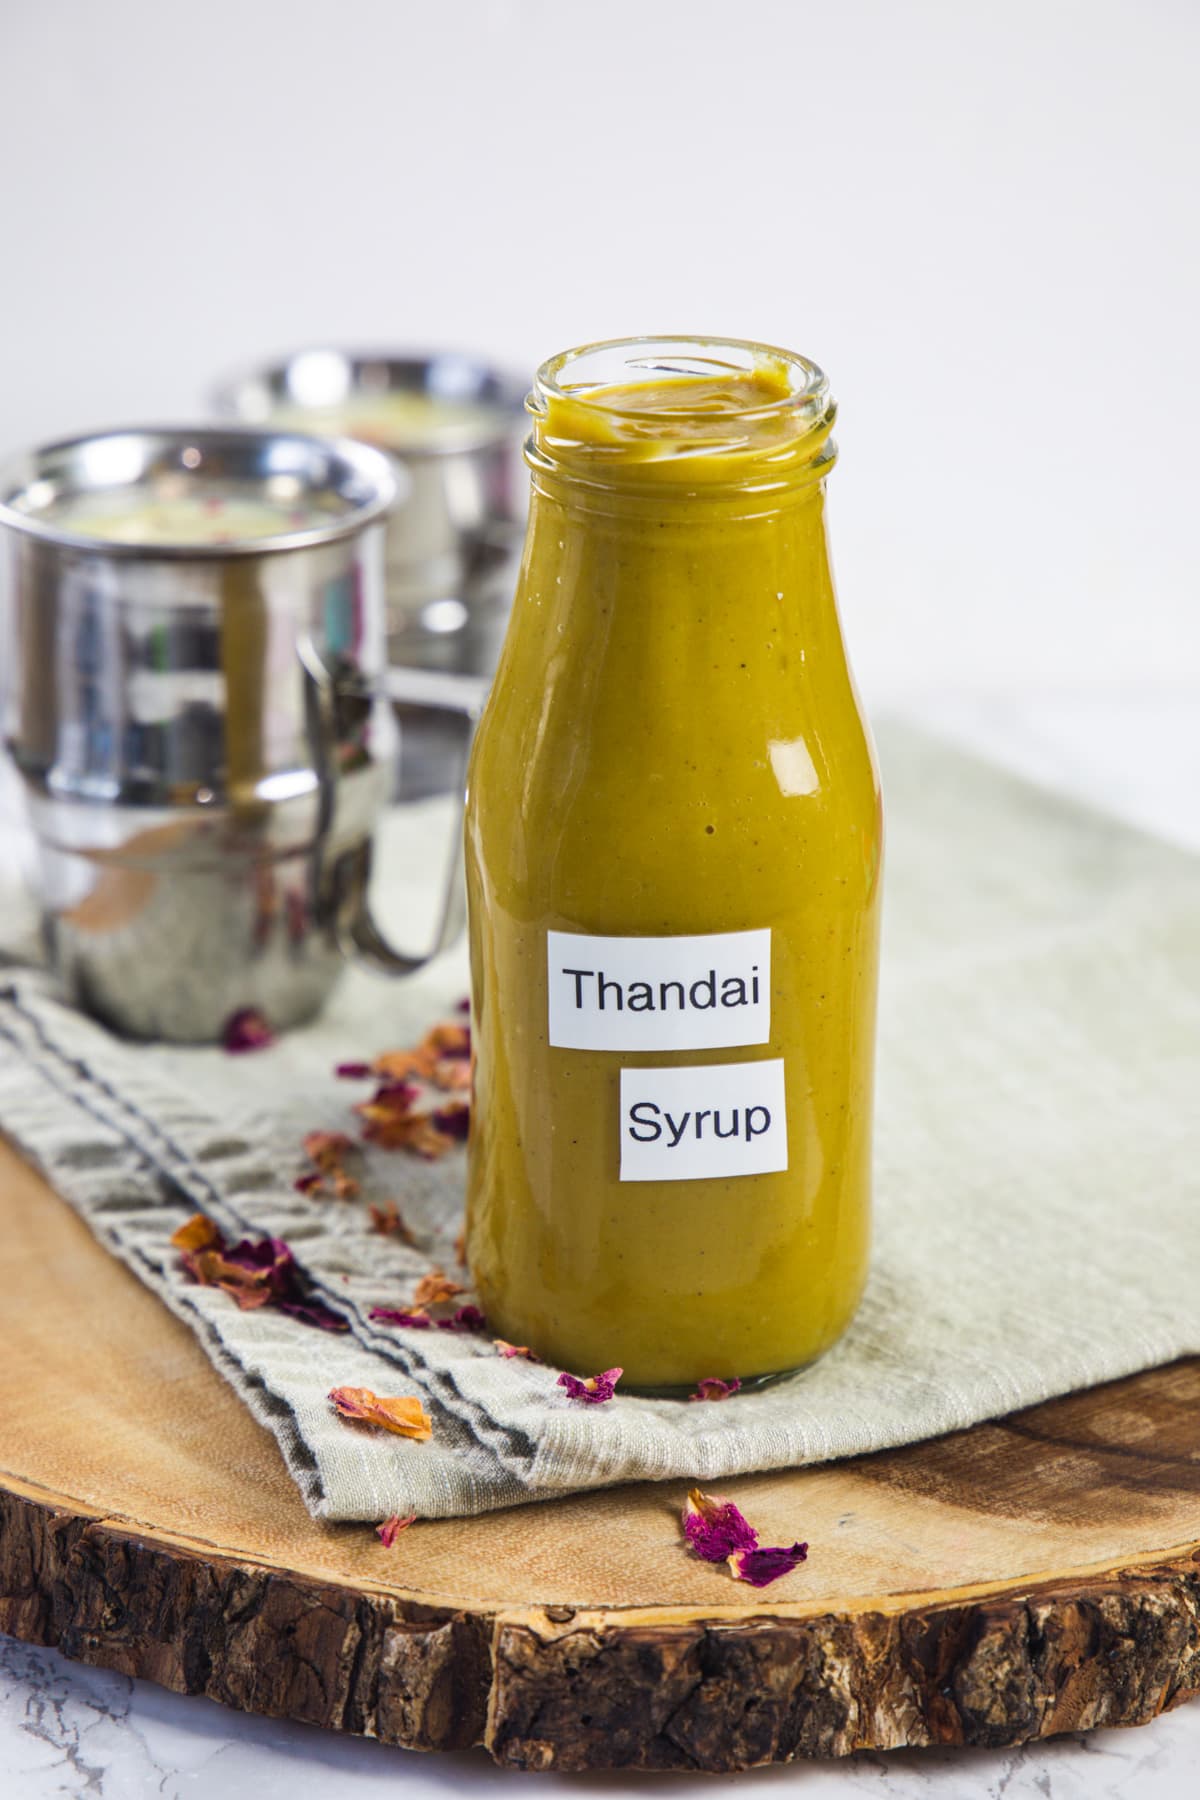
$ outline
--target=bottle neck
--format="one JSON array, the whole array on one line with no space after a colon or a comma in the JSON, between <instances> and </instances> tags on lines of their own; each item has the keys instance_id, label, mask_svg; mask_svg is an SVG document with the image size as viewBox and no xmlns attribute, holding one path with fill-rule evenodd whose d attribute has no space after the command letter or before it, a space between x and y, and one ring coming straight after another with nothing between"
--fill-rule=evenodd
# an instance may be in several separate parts
<instances>
[{"instance_id":1,"label":"bottle neck","mask_svg":"<svg viewBox=\"0 0 1200 1800\"><path fill-rule=\"evenodd\" d=\"M842 651L826 534L823 484L817 482L756 503L746 495L677 496L652 503L642 496L583 493L569 483L537 480L535 484L513 635L528 635L529 647L548 658L568 649L597 662L613 655L632 666L642 648L646 661L657 664L675 656L695 665L699 687L708 684L703 665L714 658L733 676L778 656L797 678L827 643Z\"/></svg>"},{"instance_id":2,"label":"bottle neck","mask_svg":"<svg viewBox=\"0 0 1200 1800\"><path fill-rule=\"evenodd\" d=\"M700 538L715 526L721 530L735 523L771 529L801 509L824 511L824 478L836 454L831 447L827 462L782 487L759 487L734 483L714 483L693 487L678 483L647 486L623 480L596 480L582 477L573 469L539 462L531 449L526 455L531 467L531 499L534 505L545 502L582 528L658 529L681 525Z\"/></svg>"},{"instance_id":3,"label":"bottle neck","mask_svg":"<svg viewBox=\"0 0 1200 1800\"><path fill-rule=\"evenodd\" d=\"M611 687L618 713L621 691L636 691L643 711L656 707L655 694L675 693L678 715L685 713L684 691L697 696L699 731L706 696L719 689L721 704L787 706L807 663L827 640L840 645L824 529L823 478L834 460L832 430L836 412L825 377L815 364L770 347L727 341L637 340L587 348L543 365L529 403L534 425L527 453L534 477L530 527L510 644L517 644L529 680L540 663L551 682L568 661L577 693Z\"/></svg>"}]
</instances>

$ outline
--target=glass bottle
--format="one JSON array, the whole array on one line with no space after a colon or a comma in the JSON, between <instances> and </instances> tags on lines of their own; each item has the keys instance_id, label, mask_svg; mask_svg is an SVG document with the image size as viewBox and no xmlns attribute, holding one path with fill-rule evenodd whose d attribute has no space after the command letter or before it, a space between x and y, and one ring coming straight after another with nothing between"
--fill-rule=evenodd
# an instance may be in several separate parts
<instances>
[{"instance_id":1,"label":"glass bottle","mask_svg":"<svg viewBox=\"0 0 1200 1800\"><path fill-rule=\"evenodd\" d=\"M867 1271L882 819L875 761L844 653L826 544L823 479L833 463L834 407L823 372L803 357L740 341L636 339L571 350L543 365L530 398L532 505L515 607L469 773L466 851L477 1071L469 1165L468 1258L492 1329L556 1365L586 1374L620 1365L628 1388L686 1394L704 1376L751 1384L811 1362L843 1333L857 1306Z\"/></svg>"}]
</instances>

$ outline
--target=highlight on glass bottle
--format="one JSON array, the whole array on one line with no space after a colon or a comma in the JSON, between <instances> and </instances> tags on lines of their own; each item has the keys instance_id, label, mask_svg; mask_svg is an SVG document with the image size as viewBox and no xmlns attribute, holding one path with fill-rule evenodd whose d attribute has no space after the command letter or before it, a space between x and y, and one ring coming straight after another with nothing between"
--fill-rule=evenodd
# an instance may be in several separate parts
<instances>
[{"instance_id":1,"label":"highlight on glass bottle","mask_svg":"<svg viewBox=\"0 0 1200 1800\"><path fill-rule=\"evenodd\" d=\"M812 1362L852 1319L866 1278L882 822L875 762L845 657L826 545L823 478L832 465L835 408L823 372L803 356L733 340L651 338L588 346L544 363L530 398L532 498L524 562L504 651L472 756L465 846L478 1066L468 1185L468 1256L487 1315L501 1335L583 1374L621 1366L626 1387L684 1396L709 1376L747 1388Z\"/></svg>"}]
</instances>

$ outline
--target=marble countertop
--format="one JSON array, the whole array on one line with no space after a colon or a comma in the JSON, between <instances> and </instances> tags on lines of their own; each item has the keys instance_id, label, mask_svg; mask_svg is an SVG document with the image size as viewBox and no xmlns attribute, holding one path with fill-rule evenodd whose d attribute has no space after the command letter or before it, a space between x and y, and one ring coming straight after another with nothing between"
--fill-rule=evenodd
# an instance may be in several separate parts
<instances>
[{"instance_id":1,"label":"marble countertop","mask_svg":"<svg viewBox=\"0 0 1200 1800\"><path fill-rule=\"evenodd\" d=\"M304 1727L236 1714L205 1699L180 1697L144 1683L72 1663L55 1652L0 1638L0 1800L47 1800L61 1796L117 1800L313 1800L333 1794L355 1800L403 1789L413 1800L445 1794L481 1796L518 1780L477 1754L427 1757ZM855 1795L966 1800L1191 1800L1200 1759L1200 1703L1192 1702L1140 1729L1074 1735L1005 1752L918 1751L858 1756L836 1764L798 1764L726 1778L674 1778L628 1775L536 1778L538 1795L615 1792L697 1796L719 1786L755 1786L755 1792L795 1793L805 1800L854 1800ZM1039 781L1058 786L1195 849L1200 849L1200 695L1123 693L1111 695L928 697L905 707L917 719Z\"/></svg>"}]
</instances>

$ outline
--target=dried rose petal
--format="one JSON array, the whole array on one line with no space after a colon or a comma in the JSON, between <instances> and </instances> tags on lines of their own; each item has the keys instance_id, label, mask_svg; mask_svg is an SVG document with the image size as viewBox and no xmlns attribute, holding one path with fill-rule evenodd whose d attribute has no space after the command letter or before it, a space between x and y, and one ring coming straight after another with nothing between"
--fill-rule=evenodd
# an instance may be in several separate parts
<instances>
[{"instance_id":1,"label":"dried rose petal","mask_svg":"<svg viewBox=\"0 0 1200 1800\"><path fill-rule=\"evenodd\" d=\"M472 1083L472 1073L469 1058L452 1055L440 1058L431 1072L431 1080L439 1087L448 1092L457 1092L469 1090Z\"/></svg>"},{"instance_id":2,"label":"dried rose petal","mask_svg":"<svg viewBox=\"0 0 1200 1800\"><path fill-rule=\"evenodd\" d=\"M469 1065L471 1044L469 1024L447 1021L433 1026L415 1049L385 1052L374 1060L373 1071L385 1081L400 1082L414 1076L442 1086L460 1084L460 1071L452 1065L460 1063Z\"/></svg>"},{"instance_id":3,"label":"dried rose petal","mask_svg":"<svg viewBox=\"0 0 1200 1800\"><path fill-rule=\"evenodd\" d=\"M469 997L464 997L457 1002L456 1007L456 1011L462 1014L469 1016L471 1008L471 1002Z\"/></svg>"},{"instance_id":4,"label":"dried rose petal","mask_svg":"<svg viewBox=\"0 0 1200 1800\"><path fill-rule=\"evenodd\" d=\"M272 1237L265 1237L256 1241L244 1238L224 1253L227 1263L255 1275L262 1274L268 1277L282 1266L291 1262L291 1251L283 1240Z\"/></svg>"},{"instance_id":5,"label":"dried rose petal","mask_svg":"<svg viewBox=\"0 0 1200 1800\"><path fill-rule=\"evenodd\" d=\"M421 1441L426 1441L432 1437L432 1423L418 1398L400 1396L390 1397L377 1395L370 1389L358 1387L337 1387L327 1396L341 1416L360 1422L378 1426L390 1432Z\"/></svg>"},{"instance_id":6,"label":"dried rose petal","mask_svg":"<svg viewBox=\"0 0 1200 1800\"><path fill-rule=\"evenodd\" d=\"M438 1160L455 1146L456 1138L441 1130L429 1114L415 1121L403 1146L428 1161Z\"/></svg>"},{"instance_id":7,"label":"dried rose petal","mask_svg":"<svg viewBox=\"0 0 1200 1800\"><path fill-rule=\"evenodd\" d=\"M282 1255L277 1253L273 1239L264 1239L259 1247L244 1240L230 1253L226 1249L222 1238L215 1245L191 1252L185 1250L182 1255L184 1266L200 1284L219 1287L233 1298L244 1311L269 1304L287 1294L292 1257L284 1245Z\"/></svg>"},{"instance_id":8,"label":"dried rose petal","mask_svg":"<svg viewBox=\"0 0 1200 1800\"><path fill-rule=\"evenodd\" d=\"M500 1356L507 1359L519 1358L534 1363L540 1363L542 1359L535 1354L528 1346L520 1346L512 1344L502 1339L498 1338L494 1340L495 1349Z\"/></svg>"},{"instance_id":9,"label":"dried rose petal","mask_svg":"<svg viewBox=\"0 0 1200 1800\"><path fill-rule=\"evenodd\" d=\"M278 1310L304 1323L323 1330L341 1332L349 1329L348 1322L322 1301L314 1297L292 1300L282 1300L276 1303Z\"/></svg>"},{"instance_id":10,"label":"dried rose petal","mask_svg":"<svg viewBox=\"0 0 1200 1800\"><path fill-rule=\"evenodd\" d=\"M436 1323L440 1329L455 1331L479 1333L485 1332L487 1328L484 1314L478 1306L469 1304L461 1307L450 1317L438 1319Z\"/></svg>"},{"instance_id":11,"label":"dried rose petal","mask_svg":"<svg viewBox=\"0 0 1200 1800\"><path fill-rule=\"evenodd\" d=\"M427 1058L431 1066L444 1057L469 1059L471 1048L471 1036L469 1024L455 1021L447 1021L435 1025L426 1035L419 1047L419 1054Z\"/></svg>"},{"instance_id":12,"label":"dried rose petal","mask_svg":"<svg viewBox=\"0 0 1200 1800\"><path fill-rule=\"evenodd\" d=\"M758 1534L734 1504L720 1496L709 1495L694 1487L690 1492L682 1516L683 1530L693 1550L705 1561L718 1562L727 1560L736 1552L757 1550Z\"/></svg>"},{"instance_id":13,"label":"dried rose petal","mask_svg":"<svg viewBox=\"0 0 1200 1800\"><path fill-rule=\"evenodd\" d=\"M449 1277L438 1267L421 1276L413 1292L411 1304L418 1309L443 1303L466 1291L463 1285Z\"/></svg>"},{"instance_id":14,"label":"dried rose petal","mask_svg":"<svg viewBox=\"0 0 1200 1800\"><path fill-rule=\"evenodd\" d=\"M428 1160L436 1160L453 1147L455 1140L434 1124L431 1114L413 1111L408 1103L396 1104L388 1096L406 1092L402 1088L382 1090L370 1101L358 1105L354 1109L364 1121L363 1138L383 1149L406 1149Z\"/></svg>"},{"instance_id":15,"label":"dried rose petal","mask_svg":"<svg viewBox=\"0 0 1200 1800\"><path fill-rule=\"evenodd\" d=\"M382 1053L372 1061L371 1070L385 1084L395 1085L406 1084L412 1076L425 1074L418 1050L399 1050Z\"/></svg>"},{"instance_id":16,"label":"dried rose petal","mask_svg":"<svg viewBox=\"0 0 1200 1800\"><path fill-rule=\"evenodd\" d=\"M793 1571L798 1564L807 1560L808 1543L795 1542L791 1547L769 1547L745 1549L734 1552L727 1559L735 1579L744 1581L758 1589Z\"/></svg>"},{"instance_id":17,"label":"dried rose petal","mask_svg":"<svg viewBox=\"0 0 1200 1800\"><path fill-rule=\"evenodd\" d=\"M394 1079L388 1078L380 1082L371 1103L405 1115L422 1098L422 1089L418 1083L405 1079Z\"/></svg>"},{"instance_id":18,"label":"dried rose petal","mask_svg":"<svg viewBox=\"0 0 1200 1800\"><path fill-rule=\"evenodd\" d=\"M393 1515L384 1521L376 1528L376 1532L385 1548L391 1548L397 1536L411 1525L416 1519L415 1513L405 1516Z\"/></svg>"},{"instance_id":19,"label":"dried rose petal","mask_svg":"<svg viewBox=\"0 0 1200 1800\"><path fill-rule=\"evenodd\" d=\"M307 1293L289 1247L284 1241L270 1236L257 1241L244 1239L229 1250L217 1226L203 1215L196 1215L178 1230L171 1241L181 1250L182 1264L200 1285L220 1287L243 1311L271 1306L317 1328L339 1331L349 1330L348 1321L319 1299Z\"/></svg>"},{"instance_id":20,"label":"dried rose petal","mask_svg":"<svg viewBox=\"0 0 1200 1800\"><path fill-rule=\"evenodd\" d=\"M370 1308L369 1317L372 1321L395 1326L411 1328L429 1328L434 1322L427 1312L422 1309L407 1310L382 1307Z\"/></svg>"},{"instance_id":21,"label":"dried rose petal","mask_svg":"<svg viewBox=\"0 0 1200 1800\"><path fill-rule=\"evenodd\" d=\"M588 1404L600 1404L611 1400L614 1396L616 1385L624 1371L619 1366L589 1378L580 1378L565 1371L559 1375L557 1385L563 1386L570 1397Z\"/></svg>"},{"instance_id":22,"label":"dried rose petal","mask_svg":"<svg viewBox=\"0 0 1200 1800\"><path fill-rule=\"evenodd\" d=\"M370 1204L371 1232L381 1235L398 1237L406 1245L415 1246L417 1241L394 1201L390 1201L381 1206Z\"/></svg>"},{"instance_id":23,"label":"dried rose petal","mask_svg":"<svg viewBox=\"0 0 1200 1800\"><path fill-rule=\"evenodd\" d=\"M347 1173L344 1164L347 1158L358 1154L358 1146L343 1132L327 1130L314 1130L305 1134L302 1141L305 1152L314 1166L314 1170L301 1175L294 1184L301 1192L332 1192L337 1199L351 1199L359 1192L359 1183Z\"/></svg>"},{"instance_id":24,"label":"dried rose petal","mask_svg":"<svg viewBox=\"0 0 1200 1800\"><path fill-rule=\"evenodd\" d=\"M742 1384L739 1377L727 1382L719 1377L701 1378L697 1385L697 1390L688 1396L690 1401L721 1401L731 1396L740 1390Z\"/></svg>"},{"instance_id":25,"label":"dried rose petal","mask_svg":"<svg viewBox=\"0 0 1200 1800\"><path fill-rule=\"evenodd\" d=\"M318 1168L324 1170L335 1168L356 1152L357 1147L352 1139L343 1132L331 1130L312 1130L305 1134L302 1141L305 1152Z\"/></svg>"},{"instance_id":26,"label":"dried rose petal","mask_svg":"<svg viewBox=\"0 0 1200 1800\"><path fill-rule=\"evenodd\" d=\"M213 1283L234 1300L240 1310L255 1310L272 1305L274 1298L269 1287L265 1283L253 1284L221 1280Z\"/></svg>"},{"instance_id":27,"label":"dried rose petal","mask_svg":"<svg viewBox=\"0 0 1200 1800\"><path fill-rule=\"evenodd\" d=\"M468 1134L470 1115L470 1109L467 1104L460 1102L453 1102L434 1110L431 1116L436 1127L446 1135L456 1141L465 1141Z\"/></svg>"},{"instance_id":28,"label":"dried rose petal","mask_svg":"<svg viewBox=\"0 0 1200 1800\"><path fill-rule=\"evenodd\" d=\"M336 1064L334 1068L335 1077L343 1079L368 1079L372 1073L371 1063L359 1061L347 1061Z\"/></svg>"},{"instance_id":29,"label":"dried rose petal","mask_svg":"<svg viewBox=\"0 0 1200 1800\"><path fill-rule=\"evenodd\" d=\"M175 1231L170 1239L171 1245L183 1251L195 1252L218 1245L223 1242L221 1234L214 1221L202 1213L196 1213Z\"/></svg>"},{"instance_id":30,"label":"dried rose petal","mask_svg":"<svg viewBox=\"0 0 1200 1800\"><path fill-rule=\"evenodd\" d=\"M382 1148L408 1150L433 1161L466 1136L469 1114L456 1104L433 1110L420 1105L430 1086L454 1093L466 1091L471 1085L471 1044L469 1024L447 1020L432 1027L415 1048L381 1053L369 1064L355 1062L338 1065L336 1073L357 1079L373 1073L380 1081L374 1095L354 1108L362 1120L364 1139Z\"/></svg>"},{"instance_id":31,"label":"dried rose petal","mask_svg":"<svg viewBox=\"0 0 1200 1800\"><path fill-rule=\"evenodd\" d=\"M276 1041L276 1035L261 1012L257 1008L245 1007L235 1011L226 1022L222 1032L223 1047L230 1055L254 1051L268 1047Z\"/></svg>"}]
</instances>

